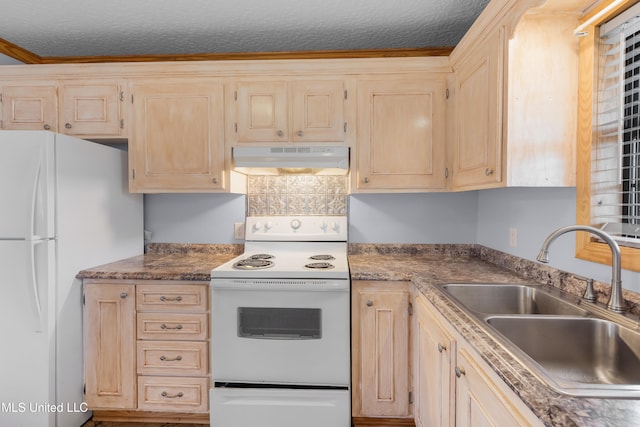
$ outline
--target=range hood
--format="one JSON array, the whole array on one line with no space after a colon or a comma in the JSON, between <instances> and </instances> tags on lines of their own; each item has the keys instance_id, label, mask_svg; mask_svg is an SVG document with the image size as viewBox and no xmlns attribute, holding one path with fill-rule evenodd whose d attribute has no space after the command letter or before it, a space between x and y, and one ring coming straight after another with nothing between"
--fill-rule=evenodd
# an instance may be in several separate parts
<instances>
[{"instance_id":1,"label":"range hood","mask_svg":"<svg viewBox=\"0 0 640 427\"><path fill-rule=\"evenodd\" d=\"M329 175L345 175L349 169L349 147L341 146L302 145L296 144L283 146L246 146L232 147L232 155L235 171L249 175L300 174Z\"/></svg>"}]
</instances>

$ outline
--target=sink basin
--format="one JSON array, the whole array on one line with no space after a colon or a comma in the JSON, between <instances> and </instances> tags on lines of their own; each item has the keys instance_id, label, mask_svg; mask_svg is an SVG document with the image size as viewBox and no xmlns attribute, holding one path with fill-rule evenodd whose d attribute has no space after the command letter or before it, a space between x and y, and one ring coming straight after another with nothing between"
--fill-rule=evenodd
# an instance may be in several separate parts
<instances>
[{"instance_id":1,"label":"sink basin","mask_svg":"<svg viewBox=\"0 0 640 427\"><path fill-rule=\"evenodd\" d=\"M632 330L607 320L583 317L528 316L490 316L484 320L506 339L507 349L546 381L551 386L560 392L573 395L608 397L640 397L640 332Z\"/></svg>"},{"instance_id":2,"label":"sink basin","mask_svg":"<svg viewBox=\"0 0 640 427\"><path fill-rule=\"evenodd\" d=\"M443 290L468 309L477 313L490 314L516 314L520 315L531 314L563 315L586 316L590 312L540 289L534 285L502 284L495 284L448 284L442 286Z\"/></svg>"}]
</instances>

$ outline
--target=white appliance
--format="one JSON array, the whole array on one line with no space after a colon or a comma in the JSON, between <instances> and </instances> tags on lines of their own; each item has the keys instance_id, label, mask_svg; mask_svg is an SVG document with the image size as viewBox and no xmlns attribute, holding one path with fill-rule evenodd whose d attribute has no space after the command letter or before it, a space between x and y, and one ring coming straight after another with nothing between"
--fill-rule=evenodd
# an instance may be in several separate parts
<instances>
[{"instance_id":1,"label":"white appliance","mask_svg":"<svg viewBox=\"0 0 640 427\"><path fill-rule=\"evenodd\" d=\"M143 253L143 211L142 196L127 193L127 152L63 135L42 131L0 131L0 323L0 340L2 347L0 354L0 425L16 427L79 427L91 416L83 401L82 295L81 281L74 277L80 270Z\"/></svg>"},{"instance_id":2,"label":"white appliance","mask_svg":"<svg viewBox=\"0 0 640 427\"><path fill-rule=\"evenodd\" d=\"M347 427L351 425L350 401L350 283L347 256L347 217L315 217L247 217L245 226L246 240L244 253L212 271L211 348L211 370L214 387L211 391L211 426L216 427L247 426L290 427L303 425L313 427Z\"/></svg>"},{"instance_id":3,"label":"white appliance","mask_svg":"<svg viewBox=\"0 0 640 427\"><path fill-rule=\"evenodd\" d=\"M304 170L306 174L327 175L345 175L349 169L349 146L311 145L307 144L292 144L281 146L240 146L232 148L232 157L235 171L249 175L270 175L293 170L297 172Z\"/></svg>"}]
</instances>

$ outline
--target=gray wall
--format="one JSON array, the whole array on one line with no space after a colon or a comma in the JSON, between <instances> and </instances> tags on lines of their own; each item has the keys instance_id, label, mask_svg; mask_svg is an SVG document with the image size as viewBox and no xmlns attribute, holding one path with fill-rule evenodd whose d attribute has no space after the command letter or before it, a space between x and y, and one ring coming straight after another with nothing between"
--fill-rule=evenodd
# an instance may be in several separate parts
<instances>
[{"instance_id":1,"label":"gray wall","mask_svg":"<svg viewBox=\"0 0 640 427\"><path fill-rule=\"evenodd\" d=\"M22 65L23 63L8 56L3 54L0 54L0 65L18 65L18 64Z\"/></svg>"},{"instance_id":2,"label":"gray wall","mask_svg":"<svg viewBox=\"0 0 640 427\"><path fill-rule=\"evenodd\" d=\"M508 188L457 193L350 195L349 200L350 241L356 243L477 243L533 261L545 237L558 227L575 223L575 188ZM245 221L245 196L220 194L159 194L145 196L145 228L153 233L151 242L208 243L240 243L233 239L233 223ZM611 276L610 267L574 258L574 235L565 235L556 240L550 250L551 266L608 283ZM640 273L623 271L623 284L625 288L640 292ZM509 246L509 228L517 229L517 246Z\"/></svg>"}]
</instances>

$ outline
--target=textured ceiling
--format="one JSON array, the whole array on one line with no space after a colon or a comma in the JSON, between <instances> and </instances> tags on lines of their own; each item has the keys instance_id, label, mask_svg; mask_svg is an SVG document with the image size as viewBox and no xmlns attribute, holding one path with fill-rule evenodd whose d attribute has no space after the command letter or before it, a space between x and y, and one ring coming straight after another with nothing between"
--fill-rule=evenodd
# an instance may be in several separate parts
<instances>
[{"instance_id":1,"label":"textured ceiling","mask_svg":"<svg viewBox=\"0 0 640 427\"><path fill-rule=\"evenodd\" d=\"M4 1L0 15L0 37L40 56L97 56L287 51L404 48L455 46L487 4L487 0L164 0L34 0L30 1Z\"/></svg>"}]
</instances>

